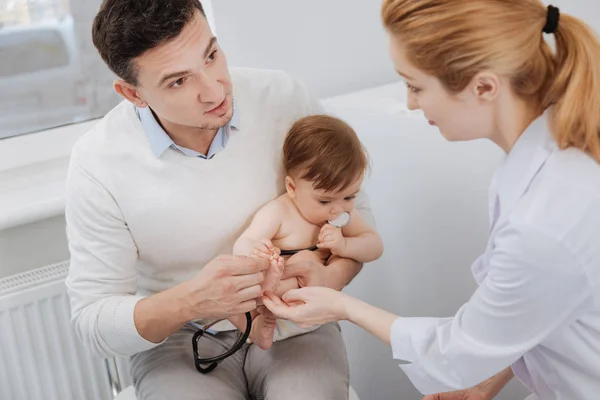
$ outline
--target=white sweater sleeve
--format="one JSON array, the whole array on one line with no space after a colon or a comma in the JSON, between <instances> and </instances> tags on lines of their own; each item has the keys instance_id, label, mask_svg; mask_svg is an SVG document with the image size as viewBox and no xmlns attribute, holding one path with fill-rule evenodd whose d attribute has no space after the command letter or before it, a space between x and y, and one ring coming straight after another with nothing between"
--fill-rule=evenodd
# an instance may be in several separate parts
<instances>
[{"instance_id":1,"label":"white sweater sleeve","mask_svg":"<svg viewBox=\"0 0 600 400\"><path fill-rule=\"evenodd\" d=\"M70 268L66 283L70 300L72 323L77 334L87 349L102 357L121 356L131 355L151 348L157 345L146 340L139 335L134 323L134 307L141 297L135 295L137 288L137 276L136 272L137 248L115 200L105 188L72 159L67 180L66 210L67 232L71 257Z\"/></svg>"}]
</instances>

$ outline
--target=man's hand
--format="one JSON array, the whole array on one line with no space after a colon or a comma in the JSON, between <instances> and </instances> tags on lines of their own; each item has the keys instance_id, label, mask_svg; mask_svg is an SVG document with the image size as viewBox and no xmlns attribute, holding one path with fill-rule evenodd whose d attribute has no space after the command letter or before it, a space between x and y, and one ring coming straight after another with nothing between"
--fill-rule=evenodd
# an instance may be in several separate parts
<instances>
[{"instance_id":1,"label":"man's hand","mask_svg":"<svg viewBox=\"0 0 600 400\"><path fill-rule=\"evenodd\" d=\"M252 258L241 256L219 256L210 262L193 278L164 291L143 299L137 302L134 311L134 322L139 334L145 339L154 343L160 342L179 329L190 320L201 319L220 319L247 312L256 308L256 300L262 293L261 285L264 279L264 272L269 266L269 261L258 258Z\"/></svg>"},{"instance_id":2,"label":"man's hand","mask_svg":"<svg viewBox=\"0 0 600 400\"><path fill-rule=\"evenodd\" d=\"M283 275L282 280L295 277L297 279L299 287L314 286L323 286L338 290L342 290L358 273L362 269L362 264L350 259L333 256L328 260L327 265L322 264L317 251L313 252L309 251L302 251L289 258L286 263Z\"/></svg>"},{"instance_id":3,"label":"man's hand","mask_svg":"<svg viewBox=\"0 0 600 400\"><path fill-rule=\"evenodd\" d=\"M317 251L312 251L306 250L297 253L288 259L285 265L283 276L280 278L283 280L290 278L297 278L299 287L314 286L328 286L329 280L329 272L326 267L322 262Z\"/></svg>"},{"instance_id":4,"label":"man's hand","mask_svg":"<svg viewBox=\"0 0 600 400\"><path fill-rule=\"evenodd\" d=\"M210 262L192 279L182 284L182 294L181 299L187 311L187 319L191 320L200 318L209 319L220 319L244 313L256 309L256 299L262 295L261 285L264 279L264 272L271 265L268 259L221 255Z\"/></svg>"}]
</instances>

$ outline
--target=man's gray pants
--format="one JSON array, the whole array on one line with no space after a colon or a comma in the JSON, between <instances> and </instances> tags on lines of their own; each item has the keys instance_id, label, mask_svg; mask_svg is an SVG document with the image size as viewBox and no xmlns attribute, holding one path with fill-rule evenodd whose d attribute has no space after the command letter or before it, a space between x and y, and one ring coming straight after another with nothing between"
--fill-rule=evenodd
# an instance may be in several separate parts
<instances>
[{"instance_id":1,"label":"man's gray pants","mask_svg":"<svg viewBox=\"0 0 600 400\"><path fill-rule=\"evenodd\" d=\"M131 371L138 400L305 400L347 400L349 395L349 376L346 352L338 324L331 323L322 326L316 331L276 342L270 350L264 351L254 345L246 345L236 353L219 364L215 370L205 376L195 370L191 341L195 330L184 328L172 335L168 340L153 349L131 356ZM221 354L232 347L237 338L237 332L220 332L214 336L206 333L198 342L198 355L207 358Z\"/></svg>"}]
</instances>

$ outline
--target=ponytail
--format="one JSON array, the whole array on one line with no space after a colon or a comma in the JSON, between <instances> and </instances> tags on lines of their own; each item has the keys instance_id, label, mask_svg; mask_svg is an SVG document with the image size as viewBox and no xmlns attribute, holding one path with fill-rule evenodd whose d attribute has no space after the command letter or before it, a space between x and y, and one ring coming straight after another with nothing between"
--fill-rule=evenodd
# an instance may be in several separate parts
<instances>
[{"instance_id":1,"label":"ponytail","mask_svg":"<svg viewBox=\"0 0 600 400\"><path fill-rule=\"evenodd\" d=\"M600 163L600 43L598 38L590 28L580 20L572 16L562 14L555 34L556 46L556 73L543 102L544 109L551 106L551 125L558 144L560 148L576 147L591 154Z\"/></svg>"}]
</instances>

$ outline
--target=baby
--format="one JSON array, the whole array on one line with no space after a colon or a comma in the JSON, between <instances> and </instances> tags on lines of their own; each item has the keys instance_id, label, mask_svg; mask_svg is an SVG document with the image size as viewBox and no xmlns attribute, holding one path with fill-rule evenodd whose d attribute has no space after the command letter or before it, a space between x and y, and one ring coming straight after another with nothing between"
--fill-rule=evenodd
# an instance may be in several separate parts
<instances>
[{"instance_id":1,"label":"baby","mask_svg":"<svg viewBox=\"0 0 600 400\"><path fill-rule=\"evenodd\" d=\"M360 189L367 166L367 156L354 130L346 123L336 118L322 115L301 118L291 128L285 140L283 149L286 193L266 204L254 216L250 225L236 242L233 251L237 255L269 258L272 264L265 276L263 291L279 294L299 286L295 278L279 282L284 268L283 254L295 254L301 252L304 258L310 252L310 256L325 264L331 256L352 259L364 263L378 259L384 250L380 236L361 216L354 208L354 199ZM319 327L303 329L288 321L280 320L254 312L250 340L262 349L270 348L273 342L314 330ZM343 213L350 213L350 222L341 229L327 223L338 218ZM246 326L245 317L240 315L229 319L237 328L244 330Z\"/></svg>"}]
</instances>

